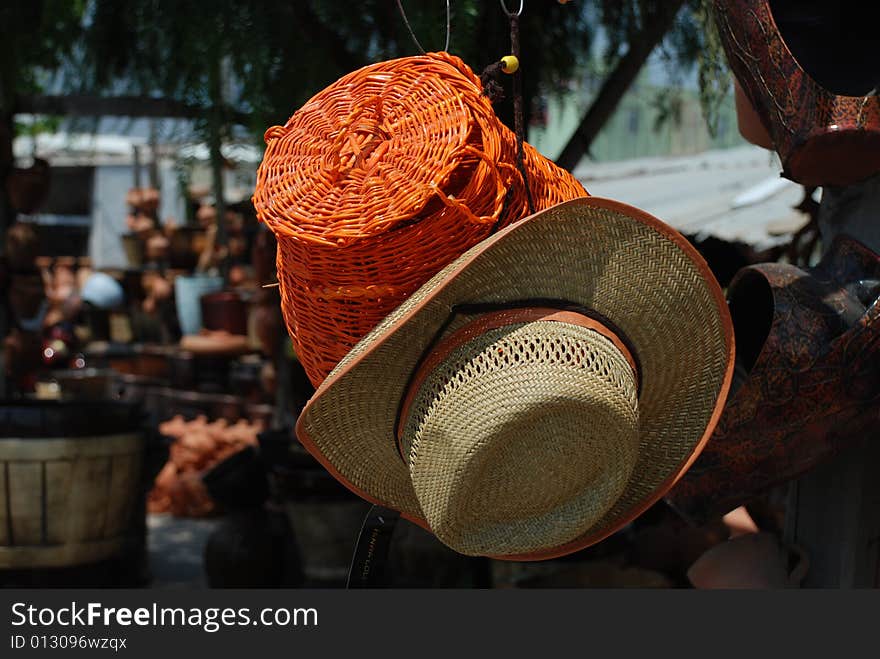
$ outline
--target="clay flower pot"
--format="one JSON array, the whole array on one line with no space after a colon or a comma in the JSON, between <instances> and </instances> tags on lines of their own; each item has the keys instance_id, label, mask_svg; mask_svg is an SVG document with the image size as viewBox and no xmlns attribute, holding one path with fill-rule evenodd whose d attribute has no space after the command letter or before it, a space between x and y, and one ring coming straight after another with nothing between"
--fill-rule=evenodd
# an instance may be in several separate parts
<instances>
[{"instance_id":1,"label":"clay flower pot","mask_svg":"<svg viewBox=\"0 0 880 659\"><path fill-rule=\"evenodd\" d=\"M158 190L151 188L131 188L126 196L126 201L128 205L136 209L142 213L149 214L155 213L158 208L160 199Z\"/></svg>"},{"instance_id":2,"label":"clay flower pot","mask_svg":"<svg viewBox=\"0 0 880 659\"><path fill-rule=\"evenodd\" d=\"M769 150L773 149L773 140L738 81L734 77L735 105L739 130L743 138L751 143Z\"/></svg>"},{"instance_id":3,"label":"clay flower pot","mask_svg":"<svg viewBox=\"0 0 880 659\"><path fill-rule=\"evenodd\" d=\"M205 229L200 227L184 226L174 228L169 235L170 244L169 259L171 268L190 270L196 266L200 255L205 248L207 237Z\"/></svg>"},{"instance_id":4,"label":"clay flower pot","mask_svg":"<svg viewBox=\"0 0 880 659\"><path fill-rule=\"evenodd\" d=\"M45 287L42 277L38 274L30 275L15 275L10 278L10 285L8 291L8 302L13 315L17 322L22 323L30 331L39 331L42 327L42 319L40 315L45 299ZM28 321L32 321L35 325L31 327Z\"/></svg>"},{"instance_id":5,"label":"clay flower pot","mask_svg":"<svg viewBox=\"0 0 880 659\"><path fill-rule=\"evenodd\" d=\"M6 184L8 195L13 207L20 213L30 214L38 210L48 194L50 185L50 170L49 163L45 160L36 158L33 165L29 168L13 168L7 177Z\"/></svg>"},{"instance_id":6,"label":"clay flower pot","mask_svg":"<svg viewBox=\"0 0 880 659\"><path fill-rule=\"evenodd\" d=\"M208 330L223 330L235 335L247 335L248 308L246 303L238 293L233 291L222 291L201 295L200 302L203 327Z\"/></svg>"},{"instance_id":7,"label":"clay flower pot","mask_svg":"<svg viewBox=\"0 0 880 659\"><path fill-rule=\"evenodd\" d=\"M157 231L152 233L146 241L145 246L146 256L147 260L153 262L164 261L168 258L170 241L160 232Z\"/></svg>"},{"instance_id":8,"label":"clay flower pot","mask_svg":"<svg viewBox=\"0 0 880 659\"><path fill-rule=\"evenodd\" d=\"M687 573L688 578L696 589L776 589L798 587L808 568L808 562L804 554L798 550L785 548L774 534L764 532L740 535L719 544L705 552L690 568ZM793 561L795 566L790 568Z\"/></svg>"}]
</instances>

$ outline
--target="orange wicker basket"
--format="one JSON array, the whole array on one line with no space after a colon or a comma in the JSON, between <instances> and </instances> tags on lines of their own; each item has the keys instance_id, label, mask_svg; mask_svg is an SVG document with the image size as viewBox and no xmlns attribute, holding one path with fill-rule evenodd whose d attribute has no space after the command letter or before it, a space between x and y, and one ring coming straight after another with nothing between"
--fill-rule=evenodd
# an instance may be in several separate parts
<instances>
[{"instance_id":1,"label":"orange wicker basket","mask_svg":"<svg viewBox=\"0 0 880 659\"><path fill-rule=\"evenodd\" d=\"M278 241L277 261L283 314L299 358L313 384L318 385L352 346L433 274L494 231L529 214L526 191L516 164L516 136L497 119L477 77L461 60L444 52L377 63L350 73L313 97L282 126L269 127L265 135L267 148L258 172L254 203L259 217L274 232ZM578 181L525 144L524 163L536 211L587 194Z\"/></svg>"}]
</instances>

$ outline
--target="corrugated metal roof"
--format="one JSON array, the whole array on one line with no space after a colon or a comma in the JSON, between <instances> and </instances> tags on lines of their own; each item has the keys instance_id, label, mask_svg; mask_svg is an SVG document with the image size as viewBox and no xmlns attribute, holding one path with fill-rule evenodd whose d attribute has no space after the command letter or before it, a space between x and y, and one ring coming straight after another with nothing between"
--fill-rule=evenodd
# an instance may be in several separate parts
<instances>
[{"instance_id":1,"label":"corrugated metal roof","mask_svg":"<svg viewBox=\"0 0 880 659\"><path fill-rule=\"evenodd\" d=\"M133 164L133 150L135 146L148 148L148 140L142 137L126 135L78 133L61 132L37 135L36 146L32 137L22 136L15 138L13 145L14 156L19 159L27 159L34 154L47 159L54 165L83 165L92 166ZM158 149L160 157L172 157L206 162L211 158L208 146L203 143L187 143L183 144L159 144ZM262 149L247 143L227 142L220 148L224 157L235 162L254 166L262 160ZM143 162L149 161L151 154L144 152Z\"/></svg>"},{"instance_id":2,"label":"corrugated metal roof","mask_svg":"<svg viewBox=\"0 0 880 659\"><path fill-rule=\"evenodd\" d=\"M745 146L731 149L711 151L692 156L651 158L596 164L585 163L574 172L591 194L615 199L645 210L684 233L705 236L710 235L729 241L746 243L760 250L789 241L791 234L806 222L806 215L792 208L803 198L803 187L780 177L781 167L776 155L758 147Z\"/></svg>"}]
</instances>

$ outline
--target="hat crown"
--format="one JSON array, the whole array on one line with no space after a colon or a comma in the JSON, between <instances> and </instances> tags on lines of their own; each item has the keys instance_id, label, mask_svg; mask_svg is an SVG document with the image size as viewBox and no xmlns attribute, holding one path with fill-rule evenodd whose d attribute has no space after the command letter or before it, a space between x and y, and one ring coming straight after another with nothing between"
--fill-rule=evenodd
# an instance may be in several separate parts
<instances>
[{"instance_id":1,"label":"hat crown","mask_svg":"<svg viewBox=\"0 0 880 659\"><path fill-rule=\"evenodd\" d=\"M500 556L526 554L571 542L590 529L620 497L637 461L638 436L637 374L617 343L604 334L583 325L551 320L514 323L467 335L467 340L452 349L417 382L417 390L406 408L400 450L408 463L413 486L428 525L441 541L463 554Z\"/></svg>"}]
</instances>

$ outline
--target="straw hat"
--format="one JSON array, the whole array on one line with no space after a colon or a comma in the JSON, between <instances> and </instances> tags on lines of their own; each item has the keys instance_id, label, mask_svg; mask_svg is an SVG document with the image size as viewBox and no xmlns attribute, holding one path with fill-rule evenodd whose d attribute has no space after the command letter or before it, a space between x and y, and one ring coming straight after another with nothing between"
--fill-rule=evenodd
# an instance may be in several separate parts
<instances>
[{"instance_id":1,"label":"straw hat","mask_svg":"<svg viewBox=\"0 0 880 659\"><path fill-rule=\"evenodd\" d=\"M599 541L635 518L664 494L696 458L719 418L731 381L734 352L732 326L723 294L704 261L681 235L648 214L618 202L592 197L563 203L522 220L484 240L428 281L355 346L328 376L300 415L297 437L338 480L365 499L397 510L461 553L517 560L537 560L564 555Z\"/></svg>"}]
</instances>

